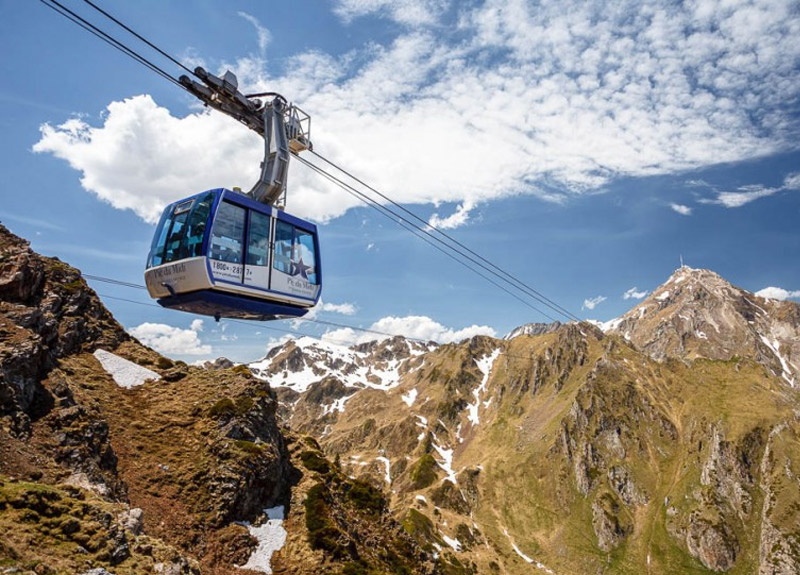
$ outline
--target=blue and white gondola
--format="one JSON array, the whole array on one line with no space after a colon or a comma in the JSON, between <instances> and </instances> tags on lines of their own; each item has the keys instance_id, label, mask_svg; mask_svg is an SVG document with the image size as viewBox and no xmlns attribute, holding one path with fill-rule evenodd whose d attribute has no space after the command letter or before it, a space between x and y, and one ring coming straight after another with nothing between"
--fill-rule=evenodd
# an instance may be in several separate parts
<instances>
[{"instance_id":1,"label":"blue and white gondola","mask_svg":"<svg viewBox=\"0 0 800 575\"><path fill-rule=\"evenodd\" d=\"M213 317L265 320L302 316L319 301L322 286L319 245L316 225L259 202L239 192L223 189L214 189L171 204L164 210L154 236L148 258L145 279L149 294L165 307Z\"/></svg>"}]
</instances>

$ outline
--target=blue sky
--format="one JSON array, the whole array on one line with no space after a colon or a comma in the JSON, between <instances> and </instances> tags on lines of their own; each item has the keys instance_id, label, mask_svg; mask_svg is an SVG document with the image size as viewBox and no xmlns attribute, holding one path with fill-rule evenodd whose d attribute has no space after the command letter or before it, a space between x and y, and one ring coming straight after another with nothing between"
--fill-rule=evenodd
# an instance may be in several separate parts
<instances>
[{"instance_id":1,"label":"blue sky","mask_svg":"<svg viewBox=\"0 0 800 575\"><path fill-rule=\"evenodd\" d=\"M279 91L311 115L315 148L581 317L606 320L625 312L645 293L662 283L683 259L689 266L713 269L737 285L756 291L772 286L771 296L800 297L800 150L800 9L796 2L559 2L411 0L345 0L289 3L209 0L195 3L103 1L103 7L191 67L199 64L216 73L234 69L244 91ZM56 256L91 274L140 283L154 220L165 203L213 187L250 186L258 174L260 140L226 116L205 111L186 93L36 2L0 1L0 119L4 188L0 220L44 254ZM476 333L502 335L521 323L547 319L460 266L295 162L290 173L288 211L321 223L325 306L315 312L318 319L446 342ZM172 356L192 361L224 355L240 361L259 358L267 345L294 329L321 336L326 328L305 322L244 325L153 308L143 291L91 282L120 321L136 336ZM128 42L129 38L77 0L63 2ZM349 343L369 337L362 333L329 328L328 339ZM182 71L136 43L141 50L176 77Z\"/></svg>"}]
</instances>

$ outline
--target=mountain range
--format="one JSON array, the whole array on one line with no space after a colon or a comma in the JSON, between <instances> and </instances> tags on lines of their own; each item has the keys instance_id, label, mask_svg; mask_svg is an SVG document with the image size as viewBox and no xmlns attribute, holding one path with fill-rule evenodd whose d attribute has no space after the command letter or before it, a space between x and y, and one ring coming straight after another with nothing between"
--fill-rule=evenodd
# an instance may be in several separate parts
<instances>
[{"instance_id":1,"label":"mountain range","mask_svg":"<svg viewBox=\"0 0 800 575\"><path fill-rule=\"evenodd\" d=\"M535 324L520 326L502 340L480 337L442 347L398 337L350 349L305 338L282 345L249 367L276 390L280 414L291 428L316 438L326 453L338 459L346 473L387 491L394 514L425 549L473 573L528 573L533 568L554 573L736 573L787 574L800 572L800 446L798 438L800 359L800 305L765 299L736 287L709 270L682 267L625 315L607 323Z\"/></svg>"}]
</instances>

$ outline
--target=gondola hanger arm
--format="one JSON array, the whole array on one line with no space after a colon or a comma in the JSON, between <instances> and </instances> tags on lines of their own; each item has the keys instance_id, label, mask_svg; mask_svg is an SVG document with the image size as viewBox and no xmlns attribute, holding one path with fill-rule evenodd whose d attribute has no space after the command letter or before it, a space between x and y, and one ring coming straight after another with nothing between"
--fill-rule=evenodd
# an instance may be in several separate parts
<instances>
[{"instance_id":1,"label":"gondola hanger arm","mask_svg":"<svg viewBox=\"0 0 800 575\"><path fill-rule=\"evenodd\" d=\"M234 118L264 138L264 156L258 181L247 194L257 201L275 207L286 194L290 156L313 148L310 138L310 116L278 94L270 93L248 96L239 91L237 77L229 70L221 77L215 76L199 66L194 73L203 83L197 82L183 74L178 81L191 93L207 105ZM256 96L271 96L270 100L264 102Z\"/></svg>"}]
</instances>

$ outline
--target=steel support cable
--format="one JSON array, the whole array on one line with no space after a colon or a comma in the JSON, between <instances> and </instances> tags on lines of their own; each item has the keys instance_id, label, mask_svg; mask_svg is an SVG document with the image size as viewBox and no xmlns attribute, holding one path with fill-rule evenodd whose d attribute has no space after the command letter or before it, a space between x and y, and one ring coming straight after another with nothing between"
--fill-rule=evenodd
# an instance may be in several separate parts
<instances>
[{"instance_id":1,"label":"steel support cable","mask_svg":"<svg viewBox=\"0 0 800 575\"><path fill-rule=\"evenodd\" d=\"M108 44L172 83L184 89L180 82L168 73L139 54L134 50L124 44L85 19L56 0L39 0L43 4Z\"/></svg>"},{"instance_id":2,"label":"steel support cable","mask_svg":"<svg viewBox=\"0 0 800 575\"><path fill-rule=\"evenodd\" d=\"M346 170L313 150L308 151L327 164L341 172L368 189L421 223L427 228L433 230L457 246L494 269L493 275L501 274L506 282L525 292L556 312L576 321L581 321L578 317L525 283L468 247L440 229L431 225L424 219L395 201Z\"/></svg>"},{"instance_id":3,"label":"steel support cable","mask_svg":"<svg viewBox=\"0 0 800 575\"><path fill-rule=\"evenodd\" d=\"M98 6L90 0L82 0L87 4L97 11L140 40L160 54L183 69L190 74L195 75L193 70L190 69L178 60L157 46L116 18Z\"/></svg>"},{"instance_id":4,"label":"steel support cable","mask_svg":"<svg viewBox=\"0 0 800 575\"><path fill-rule=\"evenodd\" d=\"M545 312L490 278L432 241L437 239L428 232L404 218L400 215L332 175L301 157L297 156L298 160L305 165L374 209L380 213L416 236L454 261L460 264L536 312L553 321L558 321ZM446 247L452 249L452 247L442 243Z\"/></svg>"},{"instance_id":5,"label":"steel support cable","mask_svg":"<svg viewBox=\"0 0 800 575\"><path fill-rule=\"evenodd\" d=\"M580 319L524 283L437 228L428 224L425 220L339 166L318 153L311 151L315 156L364 186L422 223L426 228L421 228L391 210L386 210L394 217L406 223L403 227L410 230L409 225L482 268L558 313L576 321ZM39 0L44 4L72 21L176 85L185 89L176 79L120 41L114 38L64 6L56 0ZM109 14L98 7L88 0L83 0L88 4L172 61L191 73L184 65ZM551 320L556 321L551 316L522 299L461 261L426 240L427 242L491 283ZM430 233L427 229L432 229L448 240L500 272L495 271L456 248ZM344 187L346 184L298 156L303 163ZM357 193L363 202L368 197L348 186L352 192ZM377 202L373 202L374 206L384 208Z\"/></svg>"},{"instance_id":6,"label":"steel support cable","mask_svg":"<svg viewBox=\"0 0 800 575\"><path fill-rule=\"evenodd\" d=\"M235 319L224 318L229 322L260 330L262 329L272 331L303 336L322 342L329 342L341 345L357 346L360 342L351 340L347 341L339 339L324 339L322 337L306 333L293 329L287 329L265 326ZM165 309L158 305L146 302L143 302L96 292L98 296L104 298L152 308ZM499 354L512 359L528 360L532 359L532 355L527 356L511 354L502 349ZM362 328L341 325L344 327L348 327L355 330L381 334L391 337L395 337L399 334L385 334ZM416 338L401 336L408 341L410 341L426 345L430 342ZM322 322L318 320L304 319L301 321L316 321L316 323L328 323L336 325L334 322ZM448 345L435 342L439 346Z\"/></svg>"},{"instance_id":7,"label":"steel support cable","mask_svg":"<svg viewBox=\"0 0 800 575\"><path fill-rule=\"evenodd\" d=\"M148 289L144 285L133 283L106 277L88 274L81 274L83 278L95 281L121 286L134 288L141 289Z\"/></svg>"},{"instance_id":8,"label":"steel support cable","mask_svg":"<svg viewBox=\"0 0 800 575\"><path fill-rule=\"evenodd\" d=\"M238 324L244 325L248 327L255 328L308 337L320 341L325 341L321 337L292 329L285 329L260 325L256 325L240 320L226 318L227 321ZM102 293L97 292L97 295L103 298L124 302L147 307L151 307L159 309L166 309L158 305L150 303L138 301ZM357 345L358 342L353 341L333 340L326 340L336 343L350 345Z\"/></svg>"},{"instance_id":9,"label":"steel support cable","mask_svg":"<svg viewBox=\"0 0 800 575\"><path fill-rule=\"evenodd\" d=\"M351 329L356 331L389 337L394 337L399 334L394 334L335 322L313 318L298 317L287 321L303 321L333 327ZM125 287L146 290L146 286L130 282L89 274L82 274L82 277L89 280ZM139 303L160 309L164 309L163 307L153 304L148 304L111 296L106 296L114 299L118 299L132 303ZM247 325L252 325L235 319L225 318L230 321ZM423 340L407 337L407 339L421 343L428 343Z\"/></svg>"}]
</instances>

